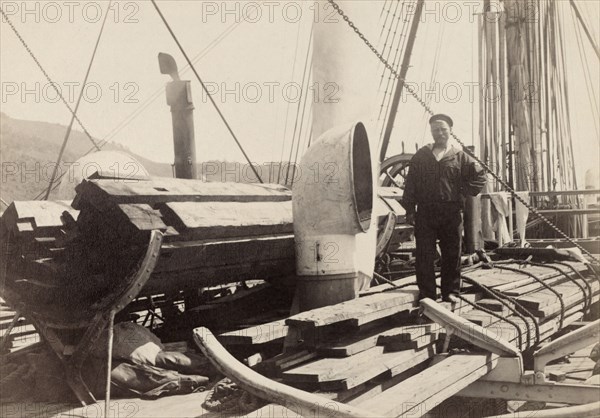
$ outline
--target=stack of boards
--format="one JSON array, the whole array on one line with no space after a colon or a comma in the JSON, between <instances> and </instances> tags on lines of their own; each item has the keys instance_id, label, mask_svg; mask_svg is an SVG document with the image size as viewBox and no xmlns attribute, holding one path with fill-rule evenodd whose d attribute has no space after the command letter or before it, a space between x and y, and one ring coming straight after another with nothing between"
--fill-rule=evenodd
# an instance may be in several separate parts
<instances>
[{"instance_id":1,"label":"stack of boards","mask_svg":"<svg viewBox=\"0 0 600 418\"><path fill-rule=\"evenodd\" d=\"M145 180L92 179L83 181L77 188L77 196L70 206L68 202L14 202L2 216L0 230L3 239L10 243L11 250L2 254L10 268L9 281L14 278L14 290L21 294L27 294L33 289L44 289L39 296L48 300L57 297L68 300L69 287L93 297L133 270L143 255L152 230L160 230L165 234L159 260L141 295L153 295L212 286L257 278L262 279L288 276L293 273L295 264L291 199L291 191L277 185L218 183L166 178Z\"/></svg>"},{"instance_id":2,"label":"stack of boards","mask_svg":"<svg viewBox=\"0 0 600 418\"><path fill-rule=\"evenodd\" d=\"M495 357L469 346L473 354L452 356L432 366L430 360L440 350L445 337L445 330L437 323L416 325L415 317L418 292L412 276L396 281L395 285L409 285L398 289L388 284L373 288L358 299L301 313L282 320L223 334L218 337L221 343L234 352L242 347L257 356L272 343L286 344L283 353L253 366L257 371L275 380L380 414L392 416L410 412L405 408L423 403L434 405L453 395L491 370ZM561 316L561 305L555 294L527 275L500 269L474 269L464 272L466 276L482 284L512 296L533 315L539 327L540 341L546 340L561 329L582 318L589 287L593 296L593 302L597 304L600 287L597 279L583 263L568 262L580 275L563 265L550 263L546 266L508 265L534 275L552 287L561 295L566 312ZM465 287L463 296L515 323L521 330L521 342L515 327L504 320L462 302L453 308L455 312L524 350L528 348L527 327L532 338L536 338L532 319L525 322L507 307L488 297L475 287ZM450 339L450 347L467 347L465 341ZM569 280L566 276L576 280L586 290L585 297L580 287ZM274 405L266 405L264 413L273 413ZM549 266L560 268L564 275Z\"/></svg>"}]
</instances>

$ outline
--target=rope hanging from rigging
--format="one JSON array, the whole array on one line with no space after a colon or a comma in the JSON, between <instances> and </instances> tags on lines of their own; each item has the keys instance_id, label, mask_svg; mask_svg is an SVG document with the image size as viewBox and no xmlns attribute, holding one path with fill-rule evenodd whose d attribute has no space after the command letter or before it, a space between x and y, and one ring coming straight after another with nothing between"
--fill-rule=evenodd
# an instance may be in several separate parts
<instances>
[{"instance_id":1,"label":"rope hanging from rigging","mask_svg":"<svg viewBox=\"0 0 600 418\"><path fill-rule=\"evenodd\" d=\"M279 162L277 180L277 184L280 184L284 153L287 136L289 111L291 107L290 101L287 101L285 122L284 123L284 127L283 138L281 148L280 158ZM300 31L301 25L299 25L297 30L294 57L292 68L291 81L295 80L294 75L295 75L296 65L298 54L298 47L300 35Z\"/></svg>"},{"instance_id":2,"label":"rope hanging from rigging","mask_svg":"<svg viewBox=\"0 0 600 418\"><path fill-rule=\"evenodd\" d=\"M547 224L556 232L563 237L569 242L579 249L596 263L600 264L600 260L571 238L567 235L536 209L532 206L516 193L510 185L491 170L491 168L471 152L462 141L453 131L449 134L462 146L464 151L482 166L499 183L517 200L529 209L528 210ZM372 44L350 19L334 0L327 0L348 25L359 37L363 42L395 77L400 80L401 78L399 74L394 68ZM430 115L436 114L405 80L402 80L406 89Z\"/></svg>"},{"instance_id":3,"label":"rope hanging from rigging","mask_svg":"<svg viewBox=\"0 0 600 418\"><path fill-rule=\"evenodd\" d=\"M106 12L91 56L77 101L69 124L67 129L54 167L52 173L44 198L44 200L47 200L52 190L54 182L56 178L58 167L62 159L73 125L78 110L84 93L87 82L98 48L105 26L106 22L112 2L112 0L109 0ZM99 151L101 149L95 144Z\"/></svg>"},{"instance_id":4,"label":"rope hanging from rigging","mask_svg":"<svg viewBox=\"0 0 600 418\"><path fill-rule=\"evenodd\" d=\"M290 169L291 161L293 153L294 145L296 141L296 135L297 131L301 105L302 101L302 96L305 90L305 82L308 83L307 78L307 68L309 74L312 69L312 62L310 53L311 49L312 42L309 42L306 53L304 66L302 79L301 83L301 93L297 108L294 127L288 160L288 164L286 172L285 185L287 186L289 178ZM311 27L311 31L309 37L310 40L312 40L313 32L313 27ZM309 68L309 59L311 63L310 70Z\"/></svg>"},{"instance_id":5,"label":"rope hanging from rigging","mask_svg":"<svg viewBox=\"0 0 600 418\"><path fill-rule=\"evenodd\" d=\"M58 88L56 83L52 80L28 45L17 30L10 19L5 13L2 7L0 7L0 12L10 27L44 76L48 82L54 89L57 95L67 108L71 114L78 123L88 138L92 143L96 149L100 150L99 146L96 143L93 138L78 117L77 117L75 112L68 103Z\"/></svg>"},{"instance_id":6,"label":"rope hanging from rigging","mask_svg":"<svg viewBox=\"0 0 600 418\"><path fill-rule=\"evenodd\" d=\"M141 104L142 105L132 112L122 120L107 134L99 141L98 146L99 150L100 150L125 127L140 115L159 97L164 90L164 87L160 87ZM231 25L222 32L201 51L191 60L195 63L206 55L238 27L243 21L240 21ZM52 191L53 191L60 186L60 180L67 174L68 170L60 172L62 173L56 178L55 183L52 187ZM96 147L92 147L82 155L82 157L88 155L96 150ZM189 66L186 64L179 73L184 74L189 70ZM44 195L45 191L41 191L33 200L38 200Z\"/></svg>"}]
</instances>

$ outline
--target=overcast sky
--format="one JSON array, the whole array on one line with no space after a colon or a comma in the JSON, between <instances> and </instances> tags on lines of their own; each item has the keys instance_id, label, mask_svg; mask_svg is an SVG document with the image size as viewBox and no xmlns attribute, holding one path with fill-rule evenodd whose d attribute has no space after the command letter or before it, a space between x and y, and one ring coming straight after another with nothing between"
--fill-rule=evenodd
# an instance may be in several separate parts
<instances>
[{"instance_id":1,"label":"overcast sky","mask_svg":"<svg viewBox=\"0 0 600 418\"><path fill-rule=\"evenodd\" d=\"M158 1L159 5L190 57L198 57L196 67L204 81L216 92L215 99L253 161L279 161L288 113L288 142L297 109L296 91L301 82L312 21L330 18L322 13L316 16L313 2L258 2L230 1ZM158 71L157 52L172 53L181 68L185 65L184 59L149 1L118 1L113 3L89 80L90 84L78 114L91 135L119 143L152 160L171 163L173 159L171 116L164 97L164 85L169 79ZM478 1L426 1L426 15L419 29L408 78L417 82L420 94L430 79L439 38L441 42L436 76L437 90L431 105L434 110L452 114L456 122L456 132L470 144L477 133L477 102L473 98L471 83L477 81L476 14L482 11ZM69 102L74 106L108 2L104 1L2 1L1 5L48 73L58 84ZM2 111L12 117L68 124L70 116L7 24L3 20L0 35L1 48ZM578 171L598 166L599 141L590 110L574 35L567 32L570 85L574 98L571 103ZM191 80L194 94L197 160L221 159L244 161L242 156L193 76L189 71L181 77ZM415 143L429 142L423 110L411 97L400 105L398 120L388 155L399 152L402 139L412 152ZM369 39L380 48L381 11L386 2L353 0L339 2ZM354 80L355 86L377 87L381 69L376 58L347 27L349 35L344 47L358 52L348 66L362 66L364 72L372 72L372 80ZM599 1L579 1L598 43ZM365 102L372 111L363 119L376 121L382 92L364 92ZM584 38L597 93L600 75L597 59ZM558 0L562 8L570 14L568 0ZM139 115L120 129L121 123L135 114ZM572 31L573 24L570 16L565 29ZM322 96L325 86L316 86ZM461 88L445 89L450 84ZM372 135L380 134L374 127Z\"/></svg>"}]
</instances>

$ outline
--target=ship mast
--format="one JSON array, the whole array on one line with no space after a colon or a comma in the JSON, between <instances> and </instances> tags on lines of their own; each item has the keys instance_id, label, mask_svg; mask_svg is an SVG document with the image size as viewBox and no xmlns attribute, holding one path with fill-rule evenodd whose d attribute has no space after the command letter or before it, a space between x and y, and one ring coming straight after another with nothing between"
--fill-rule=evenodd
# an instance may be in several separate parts
<instances>
[{"instance_id":1,"label":"ship mast","mask_svg":"<svg viewBox=\"0 0 600 418\"><path fill-rule=\"evenodd\" d=\"M418 0L417 3L410 30L400 69L400 76L397 82L390 110L389 116L387 120L379 158L380 161L384 161L387 150L394 125L399 103L405 83L405 78L407 74L418 27L420 23L424 0Z\"/></svg>"}]
</instances>

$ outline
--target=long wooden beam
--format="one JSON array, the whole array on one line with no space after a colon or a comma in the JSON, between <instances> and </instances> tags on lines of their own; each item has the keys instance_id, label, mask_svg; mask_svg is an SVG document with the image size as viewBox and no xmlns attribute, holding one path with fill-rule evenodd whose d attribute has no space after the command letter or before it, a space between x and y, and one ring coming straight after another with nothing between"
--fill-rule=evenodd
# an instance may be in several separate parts
<instances>
[{"instance_id":1,"label":"long wooden beam","mask_svg":"<svg viewBox=\"0 0 600 418\"><path fill-rule=\"evenodd\" d=\"M471 385L460 391L457 395L460 396L497 399L518 400L574 404L583 404L593 402L598 400L600 395L600 388L596 386L586 385L568 385L551 383L530 385L526 384L510 382L501 382L479 381L475 384Z\"/></svg>"},{"instance_id":2,"label":"long wooden beam","mask_svg":"<svg viewBox=\"0 0 600 418\"><path fill-rule=\"evenodd\" d=\"M457 393L489 372L497 365L497 355L488 353L486 354L463 354L450 356L435 365L391 388L379 395L374 397L359 405L360 407L374 412L380 416L406 416L415 417L424 415L440 402Z\"/></svg>"}]
</instances>

